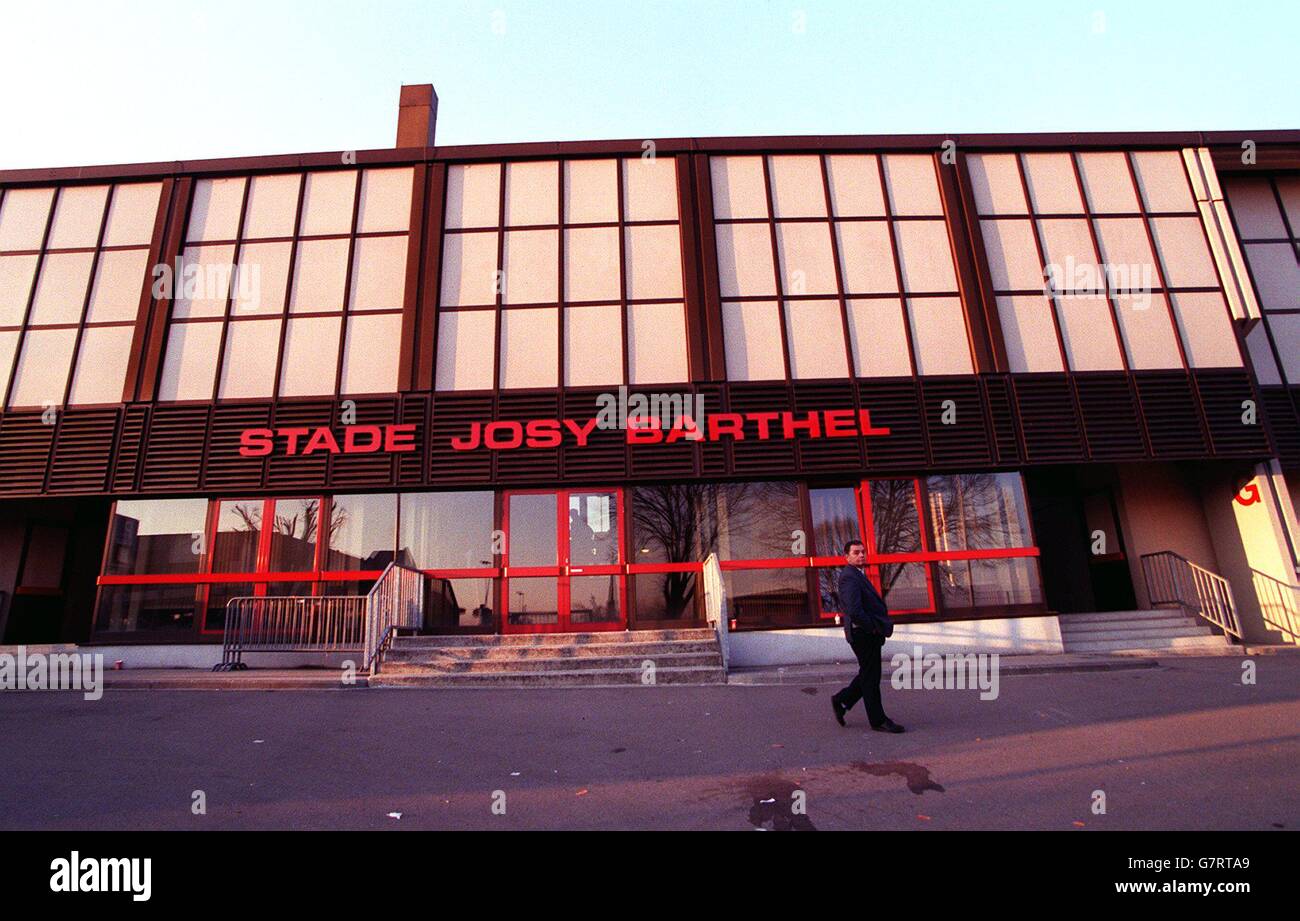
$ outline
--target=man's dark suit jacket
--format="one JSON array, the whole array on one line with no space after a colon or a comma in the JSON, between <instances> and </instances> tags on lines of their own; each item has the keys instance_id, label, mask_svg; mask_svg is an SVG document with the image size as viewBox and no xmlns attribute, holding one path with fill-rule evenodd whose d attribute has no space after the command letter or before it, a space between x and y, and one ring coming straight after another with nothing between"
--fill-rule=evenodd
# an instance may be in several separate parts
<instances>
[{"instance_id":1,"label":"man's dark suit jacket","mask_svg":"<svg viewBox=\"0 0 1300 921\"><path fill-rule=\"evenodd\" d=\"M852 565L846 565L838 580L838 593L845 618L844 625L846 637L852 644L855 632L888 637L893 634L893 623L884 600L864 573Z\"/></svg>"}]
</instances>

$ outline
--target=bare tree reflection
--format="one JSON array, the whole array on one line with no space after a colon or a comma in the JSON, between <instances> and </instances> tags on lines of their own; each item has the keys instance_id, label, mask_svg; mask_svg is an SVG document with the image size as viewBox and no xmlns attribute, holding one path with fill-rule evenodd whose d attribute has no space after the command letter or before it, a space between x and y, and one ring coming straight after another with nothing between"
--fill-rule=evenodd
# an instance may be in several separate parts
<instances>
[{"instance_id":1,"label":"bare tree reflection","mask_svg":"<svg viewBox=\"0 0 1300 921\"><path fill-rule=\"evenodd\" d=\"M722 483L718 484L692 483L636 487L633 500L634 562L649 563L699 562L715 551L731 559L761 559L790 555L793 530L802 527L797 484L792 482ZM665 617L676 618L687 615L696 598L696 578L694 573L668 573L660 581Z\"/></svg>"}]
</instances>

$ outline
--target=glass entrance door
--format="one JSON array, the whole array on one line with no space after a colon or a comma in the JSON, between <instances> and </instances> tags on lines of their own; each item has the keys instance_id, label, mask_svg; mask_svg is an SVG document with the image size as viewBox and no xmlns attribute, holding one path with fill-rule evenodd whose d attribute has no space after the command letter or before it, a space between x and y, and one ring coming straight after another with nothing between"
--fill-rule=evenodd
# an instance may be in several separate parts
<instances>
[{"instance_id":1,"label":"glass entrance door","mask_svg":"<svg viewBox=\"0 0 1300 921\"><path fill-rule=\"evenodd\" d=\"M624 629L626 622L622 491L617 489L506 492L505 498L506 566L503 591L503 628L506 633L580 632Z\"/></svg>"}]
</instances>

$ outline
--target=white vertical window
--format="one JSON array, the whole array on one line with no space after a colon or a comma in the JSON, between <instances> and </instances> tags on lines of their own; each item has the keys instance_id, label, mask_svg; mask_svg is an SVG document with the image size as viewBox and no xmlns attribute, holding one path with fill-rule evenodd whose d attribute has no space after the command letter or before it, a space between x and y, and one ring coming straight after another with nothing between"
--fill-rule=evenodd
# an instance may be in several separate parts
<instances>
[{"instance_id":1,"label":"white vertical window","mask_svg":"<svg viewBox=\"0 0 1300 921\"><path fill-rule=\"evenodd\" d=\"M952 373L951 367L969 368L969 346L952 245L934 156L903 153L713 157L711 171L719 283L724 304L724 331L728 376L738 380L795 379ZM928 349L940 347L940 337L929 333L940 330L955 336L941 347L965 357L957 360L928 356L913 367L914 336L924 332ZM1005 164L995 163L1000 194L1010 195ZM948 322L954 304L960 323ZM778 317L771 317L774 300L781 305ZM884 342L895 352L882 355ZM925 308L924 318L911 315Z\"/></svg>"},{"instance_id":2,"label":"white vertical window","mask_svg":"<svg viewBox=\"0 0 1300 921\"><path fill-rule=\"evenodd\" d=\"M152 280L149 273L149 249L157 222L161 183L129 183L0 190L0 348L0 392L8 392L8 408L120 403L124 378L142 295Z\"/></svg>"},{"instance_id":3,"label":"white vertical window","mask_svg":"<svg viewBox=\"0 0 1300 921\"><path fill-rule=\"evenodd\" d=\"M209 398L214 386L217 399L395 392L406 279L414 172L410 167L327 170L201 181L196 184L185 261L194 265L199 284L178 294L173 306L160 400Z\"/></svg>"},{"instance_id":4,"label":"white vertical window","mask_svg":"<svg viewBox=\"0 0 1300 921\"><path fill-rule=\"evenodd\" d=\"M435 378L438 391L599 386L688 379L681 238L675 157L477 163L449 168L445 207Z\"/></svg>"}]
</instances>

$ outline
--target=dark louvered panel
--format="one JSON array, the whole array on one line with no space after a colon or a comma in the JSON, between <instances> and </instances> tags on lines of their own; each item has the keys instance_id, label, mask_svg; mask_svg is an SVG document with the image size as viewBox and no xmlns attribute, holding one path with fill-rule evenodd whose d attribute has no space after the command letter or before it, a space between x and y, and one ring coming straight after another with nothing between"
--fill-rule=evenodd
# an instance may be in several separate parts
<instances>
[{"instance_id":1,"label":"dark louvered panel","mask_svg":"<svg viewBox=\"0 0 1300 921\"><path fill-rule=\"evenodd\" d=\"M727 457L727 446L719 442L705 441L699 443L696 448L700 461L700 476L723 476L728 472ZM697 387L696 393L704 398L705 419L699 421L702 427L707 425L706 421L709 415L724 412L724 397L721 385L705 384Z\"/></svg>"},{"instance_id":2,"label":"dark louvered panel","mask_svg":"<svg viewBox=\"0 0 1300 921\"><path fill-rule=\"evenodd\" d=\"M1300 467L1300 412L1296 411L1300 403L1300 389L1294 393L1283 387L1267 387L1259 390L1268 425L1273 437L1280 462L1287 467Z\"/></svg>"},{"instance_id":3,"label":"dark louvered panel","mask_svg":"<svg viewBox=\"0 0 1300 921\"><path fill-rule=\"evenodd\" d=\"M862 439L849 437L829 438L825 437L811 438L801 432L796 441L799 458L799 469L803 471L833 470L838 471L860 470L863 465ZM809 413L819 413L825 410L856 410L856 400L851 380L829 382L795 382L794 387L794 412L797 420L806 421ZM819 421L825 418L819 415Z\"/></svg>"},{"instance_id":4,"label":"dark louvered panel","mask_svg":"<svg viewBox=\"0 0 1300 921\"><path fill-rule=\"evenodd\" d=\"M268 428L271 416L271 406L267 404L238 404L214 407L212 415L208 452L203 472L203 485L206 490L223 491L261 488L266 461L264 457L245 457L240 454L242 433L247 429Z\"/></svg>"},{"instance_id":5,"label":"dark louvered panel","mask_svg":"<svg viewBox=\"0 0 1300 921\"><path fill-rule=\"evenodd\" d=\"M400 454L398 458L398 485L424 485L429 445L428 418L430 398L426 396L408 396L401 399L401 424L414 426L417 451Z\"/></svg>"},{"instance_id":6,"label":"dark louvered panel","mask_svg":"<svg viewBox=\"0 0 1300 921\"><path fill-rule=\"evenodd\" d=\"M621 428L600 428L598 424L586 434L586 446L580 446L576 435L565 427L561 451L562 477L568 483L582 482L595 483L625 476L627 464L627 432ZM598 401L598 393L569 392L564 395L564 408L561 418L571 420L579 427L585 427L595 420L606 404ZM618 424L616 407L614 413L606 412L602 422Z\"/></svg>"},{"instance_id":7,"label":"dark louvered panel","mask_svg":"<svg viewBox=\"0 0 1300 921\"><path fill-rule=\"evenodd\" d=\"M199 487L203 462L204 447L208 432L209 406L161 406L155 408L149 428L141 478L141 489L145 491L192 490Z\"/></svg>"},{"instance_id":8,"label":"dark louvered panel","mask_svg":"<svg viewBox=\"0 0 1300 921\"><path fill-rule=\"evenodd\" d=\"M1069 380L1063 376L1052 375L1014 376L1013 387L1019 412L1028 462L1084 460L1085 456L1081 428L1077 415Z\"/></svg>"},{"instance_id":9,"label":"dark louvered panel","mask_svg":"<svg viewBox=\"0 0 1300 921\"><path fill-rule=\"evenodd\" d=\"M277 436L275 450L267 460L266 471L266 484L268 488L284 488L305 489L325 486L330 455L324 452L314 452L308 456L300 453L306 446L306 440L317 428L330 426L333 416L333 403L325 401L279 403L275 406L272 427L278 431L282 429L295 429L298 440L297 453L291 455L287 453L286 438Z\"/></svg>"},{"instance_id":10,"label":"dark louvered panel","mask_svg":"<svg viewBox=\"0 0 1300 921\"><path fill-rule=\"evenodd\" d=\"M981 390L978 379L967 377L958 379L941 379L927 378L922 380L922 389L928 438L933 463L938 467L956 464L973 464L986 465L994 461L992 442L986 421Z\"/></svg>"},{"instance_id":11,"label":"dark louvered panel","mask_svg":"<svg viewBox=\"0 0 1300 921\"><path fill-rule=\"evenodd\" d=\"M922 414L922 405L916 380L911 378L858 379L859 403L861 409L869 411L873 428L889 428L890 435L864 438L868 469L877 470L923 467L927 464L927 449Z\"/></svg>"},{"instance_id":12,"label":"dark louvered panel","mask_svg":"<svg viewBox=\"0 0 1300 921\"><path fill-rule=\"evenodd\" d=\"M137 487L137 481L146 425L149 411L145 406L134 405L126 408L123 415L111 483L112 491L117 494L134 492Z\"/></svg>"},{"instance_id":13,"label":"dark louvered panel","mask_svg":"<svg viewBox=\"0 0 1300 921\"><path fill-rule=\"evenodd\" d=\"M429 469L429 484L434 485L490 482L492 478L492 452L481 444L476 449L464 451L453 450L452 441L468 438L473 424L478 424L480 429L493 419L493 400L492 396L465 396L439 395L434 398L430 428Z\"/></svg>"},{"instance_id":14,"label":"dark louvered panel","mask_svg":"<svg viewBox=\"0 0 1300 921\"><path fill-rule=\"evenodd\" d=\"M768 414L768 438L760 439L760 426L758 420L746 420L744 427L744 439L730 439L734 472L741 475L760 474L787 474L795 470L795 442L783 438L779 413L791 410L789 389L784 383L769 384L731 384L729 411L734 414Z\"/></svg>"},{"instance_id":15,"label":"dark louvered panel","mask_svg":"<svg viewBox=\"0 0 1300 921\"><path fill-rule=\"evenodd\" d=\"M559 478L560 448L529 448L525 445L515 448L505 448L494 451L496 481L501 483L553 481ZM557 395L549 394L511 394L498 396L498 421L516 421L525 425L532 420L550 420L560 418Z\"/></svg>"},{"instance_id":16,"label":"dark louvered panel","mask_svg":"<svg viewBox=\"0 0 1300 921\"><path fill-rule=\"evenodd\" d=\"M357 426L354 436L357 445L365 447L375 442L375 435L364 428L377 428L379 432L378 450L368 453L340 453L330 458L329 482L332 488L390 486L394 483L396 455L383 450L384 427L397 423L397 399L393 397L368 399L353 399L342 401L338 404L333 424L333 430L342 449L348 436L349 425Z\"/></svg>"},{"instance_id":17,"label":"dark louvered panel","mask_svg":"<svg viewBox=\"0 0 1300 921\"><path fill-rule=\"evenodd\" d=\"M118 419L118 410L67 411L57 429L48 485L49 492L102 492L106 491Z\"/></svg>"},{"instance_id":18,"label":"dark louvered panel","mask_svg":"<svg viewBox=\"0 0 1300 921\"><path fill-rule=\"evenodd\" d=\"M1243 370L1230 369L1193 372L1214 452L1217 456L1267 456L1272 453L1265 422L1247 372Z\"/></svg>"},{"instance_id":19,"label":"dark louvered panel","mask_svg":"<svg viewBox=\"0 0 1300 921\"><path fill-rule=\"evenodd\" d=\"M1134 392L1128 375L1116 373L1101 375L1077 375L1074 380L1088 448L1093 459L1142 459L1148 456Z\"/></svg>"},{"instance_id":20,"label":"dark louvered panel","mask_svg":"<svg viewBox=\"0 0 1300 921\"><path fill-rule=\"evenodd\" d=\"M1009 378L1001 376L986 376L983 381L997 454L998 463L1005 465L1012 465L1020 463L1022 459L1018 441L1016 415L1013 403Z\"/></svg>"},{"instance_id":21,"label":"dark louvered panel","mask_svg":"<svg viewBox=\"0 0 1300 921\"><path fill-rule=\"evenodd\" d=\"M1135 377L1153 455L1158 458L1195 457L1203 456L1209 452L1202 433L1200 416L1189 378L1185 372L1138 372Z\"/></svg>"},{"instance_id":22,"label":"dark louvered panel","mask_svg":"<svg viewBox=\"0 0 1300 921\"><path fill-rule=\"evenodd\" d=\"M8 413L0 418L0 495L28 495L40 493L43 487L55 426L44 422L41 413Z\"/></svg>"}]
</instances>

